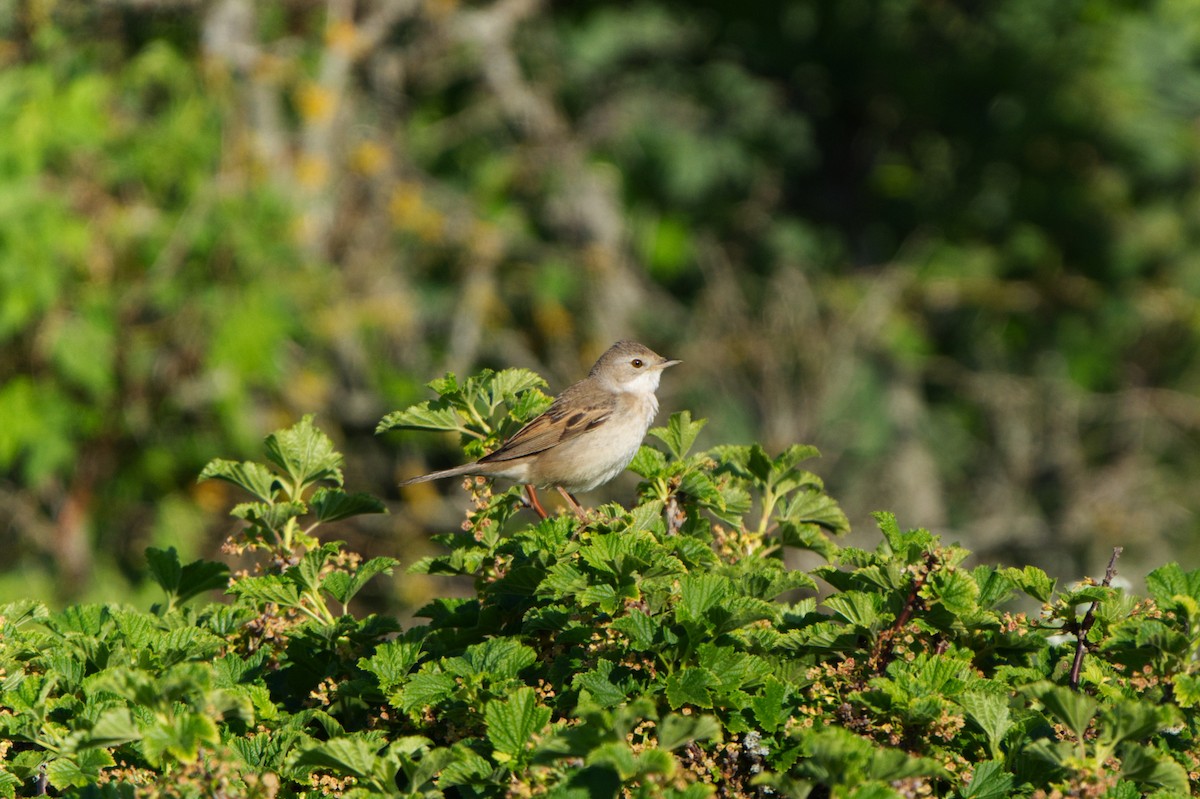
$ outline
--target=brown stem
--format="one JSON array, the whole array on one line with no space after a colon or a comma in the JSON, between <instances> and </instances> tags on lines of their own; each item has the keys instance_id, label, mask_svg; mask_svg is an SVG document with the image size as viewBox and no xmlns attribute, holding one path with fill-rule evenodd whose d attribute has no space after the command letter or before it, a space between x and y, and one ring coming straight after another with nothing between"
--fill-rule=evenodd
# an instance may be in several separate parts
<instances>
[{"instance_id":1,"label":"brown stem","mask_svg":"<svg viewBox=\"0 0 1200 799\"><path fill-rule=\"evenodd\" d=\"M926 553L923 572L917 574L914 578L903 608L892 625L880 634L871 656L870 661L876 670L881 672L892 659L892 650L888 645L891 641L904 627L911 619L920 602L919 593L936 564L936 559L933 553Z\"/></svg>"},{"instance_id":2,"label":"brown stem","mask_svg":"<svg viewBox=\"0 0 1200 799\"><path fill-rule=\"evenodd\" d=\"M1086 638L1095 621L1095 613L1100 600L1095 600L1091 604L1083 618L1074 631L1077 639L1076 649L1069 679L1069 686L1073 689L1078 690L1082 666L1083 658L1088 646ZM1108 588L1116 574L1116 562L1123 551L1123 547L1114 547L1105 575L1101 585Z\"/></svg>"}]
</instances>

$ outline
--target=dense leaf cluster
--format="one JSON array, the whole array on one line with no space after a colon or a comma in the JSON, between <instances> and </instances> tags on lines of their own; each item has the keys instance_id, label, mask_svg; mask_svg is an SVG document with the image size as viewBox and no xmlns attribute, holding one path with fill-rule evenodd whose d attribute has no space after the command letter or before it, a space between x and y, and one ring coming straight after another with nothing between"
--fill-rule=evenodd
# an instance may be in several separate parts
<instances>
[{"instance_id":1,"label":"dense leaf cluster","mask_svg":"<svg viewBox=\"0 0 1200 799\"><path fill-rule=\"evenodd\" d=\"M149 550L149 570L167 597L148 612L118 605L78 605L54 614L33 600L0 607L0 795L312 797L823 797L1183 797L1200 784L1199 573L1165 565L1148 576L1149 597L1139 599L1105 583L1061 588L1038 568L964 567L967 551L879 514L880 544L872 551L837 546L847 521L815 475L801 467L814 450L795 446L773 457L756 444L692 451L701 425L682 412L651 432L662 448L644 447L631 466L642 478L633 508L603 504L582 524L570 513L526 525L518 489L496 493L484 480L467 479L472 504L461 529L439 536L444 552L411 565L412 571L469 577L473 592L432 601L420 612L424 623L402 630L392 618L351 613L350 602L368 580L398 565L391 558L362 559L316 534L320 524L383 509L377 501L342 490L341 456L309 419L267 438L267 464L212 461L203 475L237 484L254 497L233 511L246 525L229 546L262 555L255 571L233 574L215 562L181 563L174 550ZM449 429L484 447L544 405L536 381L523 372L436 381L442 399L390 415L381 428ZM808 571L789 567L786 553L799 547L826 563ZM228 602L188 601L227 584Z\"/></svg>"}]
</instances>

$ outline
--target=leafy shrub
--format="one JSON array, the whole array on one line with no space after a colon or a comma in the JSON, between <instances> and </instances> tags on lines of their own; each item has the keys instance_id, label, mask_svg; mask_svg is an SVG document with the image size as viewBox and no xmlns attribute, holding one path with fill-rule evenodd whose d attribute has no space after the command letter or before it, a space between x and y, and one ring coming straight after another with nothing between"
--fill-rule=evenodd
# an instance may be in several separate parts
<instances>
[{"instance_id":1,"label":"leafy shrub","mask_svg":"<svg viewBox=\"0 0 1200 799\"><path fill-rule=\"evenodd\" d=\"M316 533L323 524L385 509L375 498L343 490L340 455L309 418L266 439L266 463L212 461L201 476L236 483L253 497L232 512L246 523L228 547L261 555L253 572L235 574L213 562L181 563L174 550L149 550L147 565L166 597L147 612L116 605L80 605L54 614L32 600L0 607L0 796L279 796L834 797L1186 796L1198 782L1196 653L1200 646L1200 574L1165 565L1147 577L1150 598L1136 598L1104 582L1061 589L1038 568L963 567L968 552L879 513L880 544L872 551L837 546L847 519L804 464L816 451L796 445L773 457L756 444L692 451L702 423L681 412L655 430L630 467L642 477L635 506L603 505L583 525L567 513L527 525L518 488L497 492L481 478L463 481L472 501L461 529L438 536L446 552L411 565L410 570L472 578L474 595L434 600L420 612L426 623L402 631L392 618L350 613L352 599L368 580L397 566L391 558L362 559ZM476 455L545 405L536 375L512 370L432 383L440 398L388 416L379 427L457 430ZM808 572L786 566L784 552L799 547L826 561ZM229 601L199 605L191 600L225 586ZM1023 597L1042 606L1032 615L1005 608Z\"/></svg>"}]
</instances>

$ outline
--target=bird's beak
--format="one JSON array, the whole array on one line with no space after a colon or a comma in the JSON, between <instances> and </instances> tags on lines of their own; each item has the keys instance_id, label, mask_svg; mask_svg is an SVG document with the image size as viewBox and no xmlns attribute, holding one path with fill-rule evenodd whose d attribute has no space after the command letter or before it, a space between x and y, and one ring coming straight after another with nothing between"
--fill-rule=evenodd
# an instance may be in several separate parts
<instances>
[{"instance_id":1,"label":"bird's beak","mask_svg":"<svg viewBox=\"0 0 1200 799\"><path fill-rule=\"evenodd\" d=\"M682 360L673 359L675 360L667 360L659 364L658 368L661 370L682 363Z\"/></svg>"}]
</instances>

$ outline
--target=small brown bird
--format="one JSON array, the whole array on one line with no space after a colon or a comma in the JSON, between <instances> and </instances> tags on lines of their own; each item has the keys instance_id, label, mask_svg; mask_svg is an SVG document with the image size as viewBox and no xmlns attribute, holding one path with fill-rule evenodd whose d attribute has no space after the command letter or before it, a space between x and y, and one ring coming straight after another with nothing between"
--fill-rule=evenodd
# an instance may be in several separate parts
<instances>
[{"instance_id":1,"label":"small brown bird","mask_svg":"<svg viewBox=\"0 0 1200 799\"><path fill-rule=\"evenodd\" d=\"M544 519L547 515L537 498L536 487L556 487L582 521L586 516L571 492L589 491L613 479L628 466L638 450L658 410L657 390L662 371L681 362L666 359L639 343L627 340L617 342L598 359L586 378L564 390L544 413L532 420L497 449L476 462L404 480L400 486L442 478L466 475L498 477L525 484L531 507Z\"/></svg>"}]
</instances>

